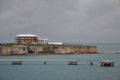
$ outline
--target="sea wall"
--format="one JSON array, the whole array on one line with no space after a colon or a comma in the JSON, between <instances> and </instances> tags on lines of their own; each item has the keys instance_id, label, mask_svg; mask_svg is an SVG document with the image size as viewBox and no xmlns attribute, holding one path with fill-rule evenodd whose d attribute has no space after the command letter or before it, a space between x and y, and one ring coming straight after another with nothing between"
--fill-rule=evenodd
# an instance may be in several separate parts
<instances>
[{"instance_id":1,"label":"sea wall","mask_svg":"<svg viewBox=\"0 0 120 80\"><path fill-rule=\"evenodd\" d=\"M97 48L94 46L84 46L80 47L60 47L56 49L55 48L55 53L59 53L66 54L64 53L71 54L77 54L90 53L97 53Z\"/></svg>"},{"instance_id":2,"label":"sea wall","mask_svg":"<svg viewBox=\"0 0 120 80\"><path fill-rule=\"evenodd\" d=\"M85 54L92 53L90 54L97 53L97 47L95 46L27 46L21 45L17 45L15 46L7 47L1 46L0 49L0 55L4 56L17 55L22 55L37 54L41 54L45 53L45 54L49 53L54 54Z\"/></svg>"},{"instance_id":3,"label":"sea wall","mask_svg":"<svg viewBox=\"0 0 120 80\"><path fill-rule=\"evenodd\" d=\"M8 56L11 55L13 50L12 47L0 47L0 55Z\"/></svg>"}]
</instances>

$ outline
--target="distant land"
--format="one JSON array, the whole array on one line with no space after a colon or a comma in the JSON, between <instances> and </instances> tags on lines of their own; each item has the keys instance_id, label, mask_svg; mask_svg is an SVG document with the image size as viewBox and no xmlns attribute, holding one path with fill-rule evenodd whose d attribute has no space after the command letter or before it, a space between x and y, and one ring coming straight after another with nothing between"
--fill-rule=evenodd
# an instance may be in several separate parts
<instances>
[{"instance_id":1,"label":"distant land","mask_svg":"<svg viewBox=\"0 0 120 80\"><path fill-rule=\"evenodd\" d=\"M47 54L45 55L50 54L86 54L91 53L89 54L97 53L97 48L96 46L88 45L72 44L60 42L49 42L48 39L39 37L39 36L32 34L19 34L15 36L15 42L13 43L0 44L0 55L3 56L19 55L42 55Z\"/></svg>"},{"instance_id":2,"label":"distant land","mask_svg":"<svg viewBox=\"0 0 120 80\"><path fill-rule=\"evenodd\" d=\"M47 44L43 45L39 44L40 45L36 44L38 45L29 44L25 45L20 45L13 43L8 43L6 44L0 44L0 54L1 56L5 56L20 55L49 55L49 54L53 55L60 54L58 55L69 54L96 54L97 52L97 47L95 46L81 45L77 44L79 45L75 44L67 44L67 43L60 45Z\"/></svg>"}]
</instances>

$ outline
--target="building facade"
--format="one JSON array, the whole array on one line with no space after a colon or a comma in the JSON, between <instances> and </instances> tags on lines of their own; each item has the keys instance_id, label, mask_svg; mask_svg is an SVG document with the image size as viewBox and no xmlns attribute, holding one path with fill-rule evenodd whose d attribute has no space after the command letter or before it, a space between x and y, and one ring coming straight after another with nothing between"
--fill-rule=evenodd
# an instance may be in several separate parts
<instances>
[{"instance_id":1,"label":"building facade","mask_svg":"<svg viewBox=\"0 0 120 80\"><path fill-rule=\"evenodd\" d=\"M48 40L43 38L38 37L37 35L31 34L18 34L17 36L16 34L15 41L17 44L48 44Z\"/></svg>"}]
</instances>

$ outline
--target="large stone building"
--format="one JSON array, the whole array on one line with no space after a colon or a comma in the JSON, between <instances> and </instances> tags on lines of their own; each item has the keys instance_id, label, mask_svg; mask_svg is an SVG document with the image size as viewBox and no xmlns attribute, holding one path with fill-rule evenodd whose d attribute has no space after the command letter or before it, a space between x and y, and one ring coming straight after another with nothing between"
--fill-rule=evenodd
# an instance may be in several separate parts
<instances>
[{"instance_id":1,"label":"large stone building","mask_svg":"<svg viewBox=\"0 0 120 80\"><path fill-rule=\"evenodd\" d=\"M18 34L17 36L16 34L15 41L17 44L48 44L48 39L41 38L36 35L30 34Z\"/></svg>"}]
</instances>

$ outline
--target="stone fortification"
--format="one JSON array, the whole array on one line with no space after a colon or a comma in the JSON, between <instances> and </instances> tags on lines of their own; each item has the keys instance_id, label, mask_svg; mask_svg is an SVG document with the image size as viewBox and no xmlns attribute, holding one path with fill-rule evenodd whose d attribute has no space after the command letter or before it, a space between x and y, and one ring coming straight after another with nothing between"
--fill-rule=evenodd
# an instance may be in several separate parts
<instances>
[{"instance_id":1,"label":"stone fortification","mask_svg":"<svg viewBox=\"0 0 120 80\"><path fill-rule=\"evenodd\" d=\"M55 45L49 46L29 46L19 45L15 45L17 46L5 47L1 46L0 49L0 55L8 56L11 55L22 55L37 54L41 54L45 53L45 54L49 53L54 54L80 54L89 53L94 54L92 53L97 53L97 47L95 46L53 46Z\"/></svg>"},{"instance_id":2,"label":"stone fortification","mask_svg":"<svg viewBox=\"0 0 120 80\"><path fill-rule=\"evenodd\" d=\"M66 53L71 54L75 54L88 53L97 53L97 48L94 46L86 46L82 47L60 47L56 49L55 48L55 53L60 53L65 54Z\"/></svg>"}]
</instances>

